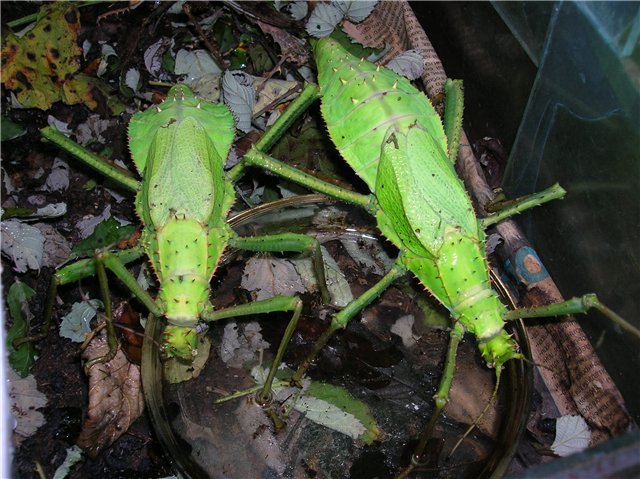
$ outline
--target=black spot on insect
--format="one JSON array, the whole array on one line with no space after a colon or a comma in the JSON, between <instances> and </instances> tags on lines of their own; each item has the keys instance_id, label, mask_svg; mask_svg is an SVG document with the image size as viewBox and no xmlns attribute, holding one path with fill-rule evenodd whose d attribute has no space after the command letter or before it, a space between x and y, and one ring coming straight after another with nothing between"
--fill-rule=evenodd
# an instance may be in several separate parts
<instances>
[{"instance_id":1,"label":"black spot on insect","mask_svg":"<svg viewBox=\"0 0 640 479\"><path fill-rule=\"evenodd\" d=\"M50 32L52 28L51 25L52 24L47 24L43 27L43 31L46 32Z\"/></svg>"},{"instance_id":2,"label":"black spot on insect","mask_svg":"<svg viewBox=\"0 0 640 479\"><path fill-rule=\"evenodd\" d=\"M183 275L179 275L178 277L178 281L181 283L184 282L184 277Z\"/></svg>"},{"instance_id":3,"label":"black spot on insect","mask_svg":"<svg viewBox=\"0 0 640 479\"><path fill-rule=\"evenodd\" d=\"M71 10L65 14L64 17L68 24L76 24L78 20L77 15L75 10Z\"/></svg>"},{"instance_id":4,"label":"black spot on insect","mask_svg":"<svg viewBox=\"0 0 640 479\"><path fill-rule=\"evenodd\" d=\"M431 176L434 177L436 176L435 173L432 173Z\"/></svg>"},{"instance_id":5,"label":"black spot on insect","mask_svg":"<svg viewBox=\"0 0 640 479\"><path fill-rule=\"evenodd\" d=\"M29 89L33 88L32 87L31 84L28 80L26 76L21 72L18 72L16 75L16 79L22 83Z\"/></svg>"},{"instance_id":6,"label":"black spot on insect","mask_svg":"<svg viewBox=\"0 0 640 479\"><path fill-rule=\"evenodd\" d=\"M53 47L49 49L49 53L50 53L52 58L55 59L59 59L60 55L59 50L56 48Z\"/></svg>"},{"instance_id":7,"label":"black spot on insect","mask_svg":"<svg viewBox=\"0 0 640 479\"><path fill-rule=\"evenodd\" d=\"M27 34L27 38L31 40L35 38L35 34L33 32L29 32L31 33Z\"/></svg>"},{"instance_id":8,"label":"black spot on insect","mask_svg":"<svg viewBox=\"0 0 640 479\"><path fill-rule=\"evenodd\" d=\"M35 62L36 58L36 56L35 54L31 52L27 52L27 57L29 61L34 62Z\"/></svg>"},{"instance_id":9,"label":"black spot on insect","mask_svg":"<svg viewBox=\"0 0 640 479\"><path fill-rule=\"evenodd\" d=\"M416 234L420 234L421 230L418 228L416 228L415 231Z\"/></svg>"}]
</instances>

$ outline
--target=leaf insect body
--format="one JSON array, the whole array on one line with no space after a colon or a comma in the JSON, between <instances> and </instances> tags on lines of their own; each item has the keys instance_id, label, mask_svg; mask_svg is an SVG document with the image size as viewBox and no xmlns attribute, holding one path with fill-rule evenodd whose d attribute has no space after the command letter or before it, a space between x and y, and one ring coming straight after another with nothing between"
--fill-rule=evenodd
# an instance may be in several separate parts
<instances>
[{"instance_id":1,"label":"leaf insect body","mask_svg":"<svg viewBox=\"0 0 640 479\"><path fill-rule=\"evenodd\" d=\"M318 353L334 332L345 327L350 319L386 289L393 281L409 271L449 310L453 323L445 369L435 396L436 408L415 453L420 456L441 410L447 402L455 368L455 356L458 344L467 331L475 336L482 356L488 365L495 368L498 384L503 363L522 356L516 343L504 329L505 322L514 318L579 313L595 307L636 334L637 330L599 302L593 294L558 304L535 308L507 311L490 284L488 263L486 257L484 228L533 206L564 196L565 191L557 185L531 196L492 216L481 220L476 218L470 199L454 168L460 136L463 103L461 82L449 80L445 83L446 105L444 124L425 95L396 73L353 56L332 38L326 37L314 42L319 87L308 86L265 136L292 122L315 98L320 97L322 114L333 142L349 165L367 183L372 195L362 195L337 188L266 155L267 148L251 149L230 174L233 178L250 165L263 168L317 191L363 207L376 217L379 229L398 249L399 255L391 269L378 283L334 316L330 326L295 373L293 379L299 381Z\"/></svg>"},{"instance_id":2,"label":"leaf insect body","mask_svg":"<svg viewBox=\"0 0 640 479\"><path fill-rule=\"evenodd\" d=\"M326 300L327 295L319 245L316 239L305 235L288 233L240 238L225 221L235 198L234 188L224 172L223 167L235 134L232 116L226 106L197 99L189 87L177 84L169 91L167 100L160 105L135 114L129 124L129 144L133 160L142 179L138 181L124 174L67 138L51 126L42 130L43 137L74 155L98 171L136 193L135 208L144 226L140 244L131 249L115 253L101 251L92 259L81 260L57 271L49 291L42 334L22 339L17 343L38 339L48 331L58 285L72 282L97 273L104 299L107 319L111 314L105 268L113 272L155 316L165 316L168 322L163 334L163 349L166 356L190 361L197 352L197 326L199 321L213 321L230 317L288 310L292 315L274 362L279 363L302 310L302 301L296 297L279 296L215 311L209 299L209 283L227 246L254 251L295 251L312 255L321 290ZM139 286L124 264L145 255L149 258L160 284L158 296L155 300ZM116 351L117 343L111 322L107 321L111 346L109 355L95 361L109 360ZM267 398L276 369L274 366L262 390L262 398Z\"/></svg>"}]
</instances>

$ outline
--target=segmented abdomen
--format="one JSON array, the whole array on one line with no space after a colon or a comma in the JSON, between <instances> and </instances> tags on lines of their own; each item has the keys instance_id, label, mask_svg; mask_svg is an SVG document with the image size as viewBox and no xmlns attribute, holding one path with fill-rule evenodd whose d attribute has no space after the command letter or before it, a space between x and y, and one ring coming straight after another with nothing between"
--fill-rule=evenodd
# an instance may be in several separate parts
<instances>
[{"instance_id":1,"label":"segmented abdomen","mask_svg":"<svg viewBox=\"0 0 640 479\"><path fill-rule=\"evenodd\" d=\"M333 39L323 37L315 46L315 56L318 69L318 79L322 100L321 110L333 142L354 171L366 182L371 191L375 193L377 168L383 139L391 126L398 131L406 131L411 124L419 123L441 144L443 151L447 151L446 139L440 118L425 95L410 84L408 80L383 67L379 67L367 61L358 59L349 53Z\"/></svg>"}]
</instances>

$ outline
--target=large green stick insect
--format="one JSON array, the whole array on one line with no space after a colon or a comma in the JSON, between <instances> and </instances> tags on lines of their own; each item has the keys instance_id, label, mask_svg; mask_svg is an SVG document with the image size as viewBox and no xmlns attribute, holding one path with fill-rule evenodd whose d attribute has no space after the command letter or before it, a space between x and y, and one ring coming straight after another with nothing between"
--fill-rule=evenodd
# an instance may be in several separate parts
<instances>
[{"instance_id":1,"label":"large green stick insect","mask_svg":"<svg viewBox=\"0 0 640 479\"><path fill-rule=\"evenodd\" d=\"M164 330L163 348L166 355L190 360L196 354L197 334L196 326L200 320L213 321L229 317L281 311L292 311L292 316L273 364L279 363L301 312L302 304L299 298L281 296L215 311L209 299L209 283L226 246L254 251L298 251L314 255L319 284L324 285L324 275L318 241L305 235L284 234L240 238L225 222L235 197L233 185L224 174L223 167L234 136L233 118L226 106L198 100L187 86L178 85L169 90L167 102L134 115L129 126L129 141L132 157L143 181L136 181L70 140L50 126L42 130L43 137L71 153L90 166L136 193L136 210L144 225L140 246L118 253L100 252L95 259L81 260L57 271L48 294L43 334L48 330L57 287L94 274L98 275L105 301L107 317L111 317L105 268L109 269L142 301L152 314L166 317L168 324ZM156 301L140 287L124 264L147 254L159 281L159 292ZM114 355L117 345L112 324L108 321L111 350ZM272 376L262 390L263 398L268 395Z\"/></svg>"},{"instance_id":2,"label":"large green stick insect","mask_svg":"<svg viewBox=\"0 0 640 479\"><path fill-rule=\"evenodd\" d=\"M237 177L249 165L261 167L322 193L359 205L376 217L379 229L400 251L392 269L378 283L335 315L330 325L292 378L299 381L312 361L334 332L345 327L350 319L378 296L395 280L410 271L439 302L449 310L453 323L443 375L435 396L435 409L415 454L420 456L442 409L448 400L454 372L457 347L465 332L475 335L482 356L488 365L495 368L498 386L503 363L522 356L515 342L504 329L505 322L517 318L547 316L587 312L592 306L624 326L634 329L599 302L593 294L549 306L508 311L491 287L486 256L484 228L533 206L563 196L566 192L557 185L513 205L488 218L478 220L466 191L454 168L459 142L462 113L462 88L460 82L448 81L446 85L447 100L444 126L429 100L406 80L393 72L352 56L334 40L325 37L314 45L320 89L310 84L264 137L263 142L246 154L242 162L231 171L231 178ZM371 195L360 195L321 181L264 154L265 147L275 142L279 127L284 128L319 95L322 101L321 109L331 137L344 158L371 190Z\"/></svg>"}]
</instances>

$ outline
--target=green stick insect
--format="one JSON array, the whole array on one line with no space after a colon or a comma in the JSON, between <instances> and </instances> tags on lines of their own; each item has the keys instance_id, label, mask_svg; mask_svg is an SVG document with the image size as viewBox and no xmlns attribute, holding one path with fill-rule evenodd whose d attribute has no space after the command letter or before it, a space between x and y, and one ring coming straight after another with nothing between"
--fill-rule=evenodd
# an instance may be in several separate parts
<instances>
[{"instance_id":1,"label":"green stick insect","mask_svg":"<svg viewBox=\"0 0 640 479\"><path fill-rule=\"evenodd\" d=\"M637 335L634 328L599 302L593 294L542 307L508 311L491 286L485 248L485 228L528 208L563 196L566 192L557 185L523 200L487 218L477 220L471 201L454 169L460 135L462 114L462 87L459 81L447 81L445 87L447 100L444 125L428 99L405 79L390 70L352 56L336 41L327 37L316 42L314 46L319 88L309 85L267 134L263 143L248 152L230 174L233 179L251 165L263 168L317 191L363 207L376 217L379 230L398 248L399 254L390 271L374 286L335 315L330 325L292 377L298 382L334 332L344 328L351 319L405 273L411 272L434 297L447 308L453 321L444 371L435 396L435 409L415 451L415 461L419 460L440 414L448 399L454 373L456 352L463 335L468 332L475 335L483 360L496 371L496 391L504 363L512 359L523 358L516 343L504 329L506 322L517 318L550 316L585 312L593 306ZM371 191L371 195L361 195L322 181L270 157L263 153L277 134L319 96L321 100L321 110L331 138L349 165L364 181Z\"/></svg>"},{"instance_id":2,"label":"green stick insect","mask_svg":"<svg viewBox=\"0 0 640 479\"><path fill-rule=\"evenodd\" d=\"M128 129L131 154L142 181L135 180L78 145L52 127L42 129L43 137L59 146L98 171L136 193L136 211L144 225L139 246L117 253L101 250L94 259L81 260L59 270L52 281L45 309L45 319L41 335L19 341L38 339L48 331L58 286L97 274L104 299L107 319L111 314L105 268L113 272L155 316L165 316L168 322L163 334L163 349L166 356L191 360L196 353L198 322L278 311L291 311L292 315L273 364L279 363L302 310L302 301L296 297L279 296L215 311L209 299L209 284L226 246L253 251L294 251L313 255L316 272L324 297L326 288L319 244L315 238L297 234L281 234L240 238L225 222L235 198L233 185L224 174L223 167L235 134L233 118L226 106L198 100L187 86L177 85L170 90L166 101L133 116ZM159 293L155 300L139 286L124 264L144 256L148 256L159 281ZM117 343L113 323L107 321L110 343L110 355L96 360L105 361L115 354ZM271 367L272 372L261 392L261 399L268 396L276 367Z\"/></svg>"}]
</instances>

